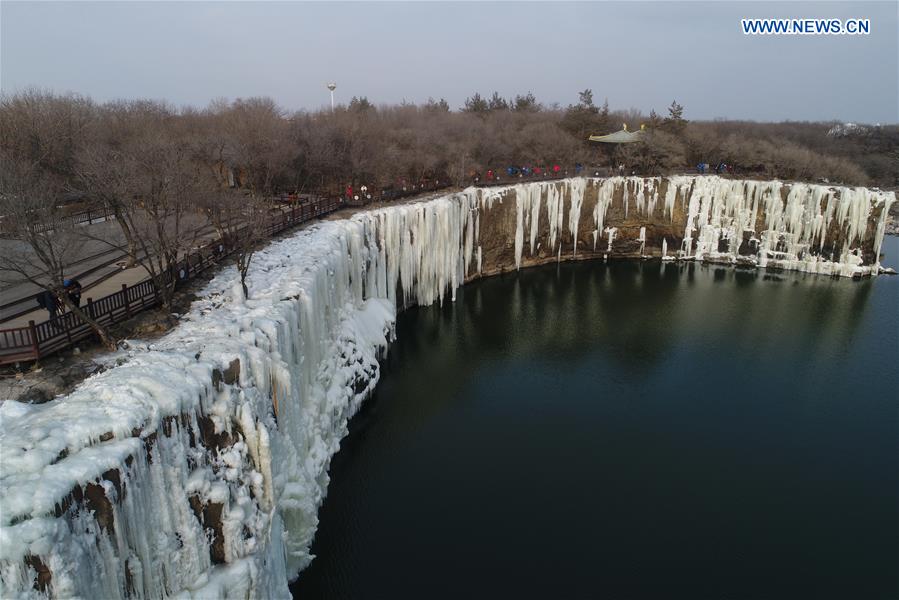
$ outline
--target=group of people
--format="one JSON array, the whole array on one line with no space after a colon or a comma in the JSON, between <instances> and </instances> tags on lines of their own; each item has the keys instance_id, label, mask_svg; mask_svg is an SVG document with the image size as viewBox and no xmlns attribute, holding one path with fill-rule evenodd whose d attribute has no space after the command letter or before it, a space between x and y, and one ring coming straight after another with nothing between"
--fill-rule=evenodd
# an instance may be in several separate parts
<instances>
[{"instance_id":1,"label":"group of people","mask_svg":"<svg viewBox=\"0 0 899 600\"><path fill-rule=\"evenodd\" d=\"M363 184L355 192L352 184L347 184L345 191L345 201L357 201L362 200L367 201L371 200L372 196L367 185Z\"/></svg>"},{"instance_id":2,"label":"group of people","mask_svg":"<svg viewBox=\"0 0 899 600\"><path fill-rule=\"evenodd\" d=\"M734 171L734 166L727 164L724 162L719 162L714 169L716 174L732 174ZM711 173L710 164L702 162L697 165L697 172L700 174L704 174L707 172Z\"/></svg>"},{"instance_id":3,"label":"group of people","mask_svg":"<svg viewBox=\"0 0 899 600\"><path fill-rule=\"evenodd\" d=\"M50 290L45 290L36 295L36 300L38 305L48 311L51 320L60 315L64 312L63 306L64 304L63 300ZM63 279L63 292L76 307L80 307L81 296L82 292L82 286L77 279Z\"/></svg>"},{"instance_id":4,"label":"group of people","mask_svg":"<svg viewBox=\"0 0 899 600\"><path fill-rule=\"evenodd\" d=\"M367 203L374 200L388 200L428 190L441 189L441 179L422 179L417 182L409 182L404 178L398 178L392 186L385 187L378 190L365 184L355 187L350 183L346 184L342 199L347 203L358 202Z\"/></svg>"},{"instance_id":5,"label":"group of people","mask_svg":"<svg viewBox=\"0 0 899 600\"><path fill-rule=\"evenodd\" d=\"M543 167L538 166L534 167L530 166L509 166L505 168L505 175L510 178L541 177L553 177L568 176L569 172L568 169L563 169L558 163L551 166ZM489 182L501 181L503 175L501 170L488 169L486 176L483 180ZM475 172L472 176L473 183L480 183L482 179L481 172ZM585 169L582 164L576 163L574 167L575 176L579 174Z\"/></svg>"}]
</instances>

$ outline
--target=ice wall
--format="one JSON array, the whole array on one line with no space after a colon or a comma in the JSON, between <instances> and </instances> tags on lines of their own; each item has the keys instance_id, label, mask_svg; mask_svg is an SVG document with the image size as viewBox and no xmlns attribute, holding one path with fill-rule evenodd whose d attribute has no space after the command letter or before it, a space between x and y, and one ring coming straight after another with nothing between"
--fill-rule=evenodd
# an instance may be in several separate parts
<instances>
[{"instance_id":1,"label":"ice wall","mask_svg":"<svg viewBox=\"0 0 899 600\"><path fill-rule=\"evenodd\" d=\"M131 342L128 348L103 360L106 368L66 396L39 406L6 401L0 407L0 597L287 597L287 581L307 565L319 507L327 492L329 462L347 431L347 422L378 383L378 356L388 349L397 308L445 301L466 279L538 261L613 254L649 255L656 247L681 259L721 260L846 275L877 272L877 261L865 263L865 255L878 256L886 211L895 195L871 190L688 177L577 179L462 192L427 202L364 212L345 220L321 223L257 252L249 277L250 299L243 298L236 271L229 267L214 279L175 330L153 342Z\"/></svg>"},{"instance_id":2,"label":"ice wall","mask_svg":"<svg viewBox=\"0 0 899 600\"><path fill-rule=\"evenodd\" d=\"M390 341L396 308L405 304L443 302L476 267L479 212L495 199L473 190L437 201L360 214L348 220L322 223L257 253L249 278L250 299L244 299L233 267L216 277L174 331L154 343L131 342L129 349L104 359L108 370L87 380L69 395L39 406L4 401L0 413L0 598L41 596L99 598L140 597L288 597L287 582L312 560L308 550L317 526L317 512L327 490L329 462L347 431L347 422L379 380L378 358Z\"/></svg>"},{"instance_id":3,"label":"ice wall","mask_svg":"<svg viewBox=\"0 0 899 600\"><path fill-rule=\"evenodd\" d=\"M516 200L515 265L519 267L530 259L574 257L581 252L636 256L667 255L669 238L680 246L671 258L686 260L703 260L844 276L877 275L886 215L896 193L862 188L835 187L774 181L733 180L712 176L675 176L663 178L616 177L601 179L580 179L514 186L507 191ZM581 225L584 214L592 215L592 227L588 231ZM533 245L542 230L547 231L543 248ZM604 238L608 242L604 250L598 243ZM528 247L523 242L526 236L532 241ZM647 228L654 230L655 241Z\"/></svg>"}]
</instances>

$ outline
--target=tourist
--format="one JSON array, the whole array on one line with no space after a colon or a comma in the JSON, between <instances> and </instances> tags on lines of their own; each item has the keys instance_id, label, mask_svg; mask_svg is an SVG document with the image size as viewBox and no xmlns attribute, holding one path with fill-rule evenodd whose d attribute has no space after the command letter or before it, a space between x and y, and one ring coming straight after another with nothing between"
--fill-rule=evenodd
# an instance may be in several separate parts
<instances>
[{"instance_id":1,"label":"tourist","mask_svg":"<svg viewBox=\"0 0 899 600\"><path fill-rule=\"evenodd\" d=\"M63 283L66 293L69 299L76 307L80 307L80 304L82 289L80 282L76 279L65 279Z\"/></svg>"},{"instance_id":2,"label":"tourist","mask_svg":"<svg viewBox=\"0 0 899 600\"><path fill-rule=\"evenodd\" d=\"M59 300L53 292L49 290L45 290L37 294L36 299L39 306L47 310L49 314L49 320L53 320L61 313Z\"/></svg>"}]
</instances>

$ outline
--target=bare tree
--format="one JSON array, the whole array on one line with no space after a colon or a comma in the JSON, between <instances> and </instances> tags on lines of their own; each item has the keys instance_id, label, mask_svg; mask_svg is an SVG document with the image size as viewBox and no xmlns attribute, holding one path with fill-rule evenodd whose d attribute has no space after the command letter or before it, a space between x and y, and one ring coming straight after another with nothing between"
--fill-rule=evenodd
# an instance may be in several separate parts
<instances>
[{"instance_id":1,"label":"bare tree","mask_svg":"<svg viewBox=\"0 0 899 600\"><path fill-rule=\"evenodd\" d=\"M219 192L205 194L203 203L204 209L213 226L223 243L233 251L244 297L249 299L249 291L246 281L254 253L265 236L266 226L271 220L271 204L268 199L254 194L225 189Z\"/></svg>"},{"instance_id":2,"label":"bare tree","mask_svg":"<svg viewBox=\"0 0 899 600\"><path fill-rule=\"evenodd\" d=\"M183 275L180 271L181 260L195 248L204 227L209 224L196 198L203 191L201 167L195 159L195 147L187 141L176 137L158 122L155 128L146 128L116 154L115 160L106 164L101 176L121 187L121 193L115 197L119 226L130 231L134 244L127 249L131 261L143 267L153 282L164 310L171 310L177 284ZM113 246L114 241L101 240Z\"/></svg>"},{"instance_id":3,"label":"bare tree","mask_svg":"<svg viewBox=\"0 0 899 600\"><path fill-rule=\"evenodd\" d=\"M75 159L75 149L85 129L95 118L95 107L89 99L74 95L58 95L33 89L16 94L0 96L0 145L11 157L23 161L45 172L59 177L63 185L71 174Z\"/></svg>"},{"instance_id":4,"label":"bare tree","mask_svg":"<svg viewBox=\"0 0 899 600\"><path fill-rule=\"evenodd\" d=\"M282 110L269 98L251 98L213 107L209 114L211 125L203 135L206 151L216 185L209 188L214 191L205 195L204 210L221 238L227 241L235 255L244 297L250 296L246 280L254 252L265 235L265 229L277 207L273 204L272 197L279 182L283 184L293 179L289 174L291 164L296 154ZM227 190L232 186L239 189Z\"/></svg>"},{"instance_id":5,"label":"bare tree","mask_svg":"<svg viewBox=\"0 0 899 600\"><path fill-rule=\"evenodd\" d=\"M125 212L129 197L133 196L125 150L143 128L147 115L156 113L161 108L151 103L136 102L132 103L116 102L102 106L100 117L86 128L79 142L74 169L73 186L103 205L105 209L115 217L127 245L128 268L134 266L139 252L138 241Z\"/></svg>"},{"instance_id":6,"label":"bare tree","mask_svg":"<svg viewBox=\"0 0 899 600\"><path fill-rule=\"evenodd\" d=\"M67 217L61 204L63 187L57 178L44 172L33 164L0 151L0 212L3 216L2 225L4 237L15 243L0 258L0 281L8 285L28 282L52 294L55 301L64 305L82 321L89 325L107 348L114 349L115 343L105 327L84 311L66 293L63 282L74 262L83 257L84 237L77 231L73 220Z\"/></svg>"}]
</instances>

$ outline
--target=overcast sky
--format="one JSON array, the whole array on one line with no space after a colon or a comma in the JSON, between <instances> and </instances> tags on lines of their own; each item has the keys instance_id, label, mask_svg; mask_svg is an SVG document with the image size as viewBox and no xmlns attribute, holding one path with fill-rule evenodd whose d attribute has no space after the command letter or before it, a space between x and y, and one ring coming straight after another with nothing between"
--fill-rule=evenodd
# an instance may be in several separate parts
<instances>
[{"instance_id":1,"label":"overcast sky","mask_svg":"<svg viewBox=\"0 0 899 600\"><path fill-rule=\"evenodd\" d=\"M424 2L305 3L299 2L9 2L0 2L0 85L7 94L30 86L88 95L99 101L121 98L152 98L202 106L212 99L269 95L287 109L316 109L328 102L327 81L336 81L338 103L360 94L377 103L445 97L455 109L476 90L486 95L496 90L506 97L531 90L543 103L573 103L579 90L592 87L597 101L607 97L612 108L664 109L675 98L686 107L685 116L696 120L720 117L765 120L830 120L896 123L899 119L899 23L896 2L744 2L446 3ZM739 21L745 17L871 18L870 36L744 36Z\"/></svg>"}]
</instances>

